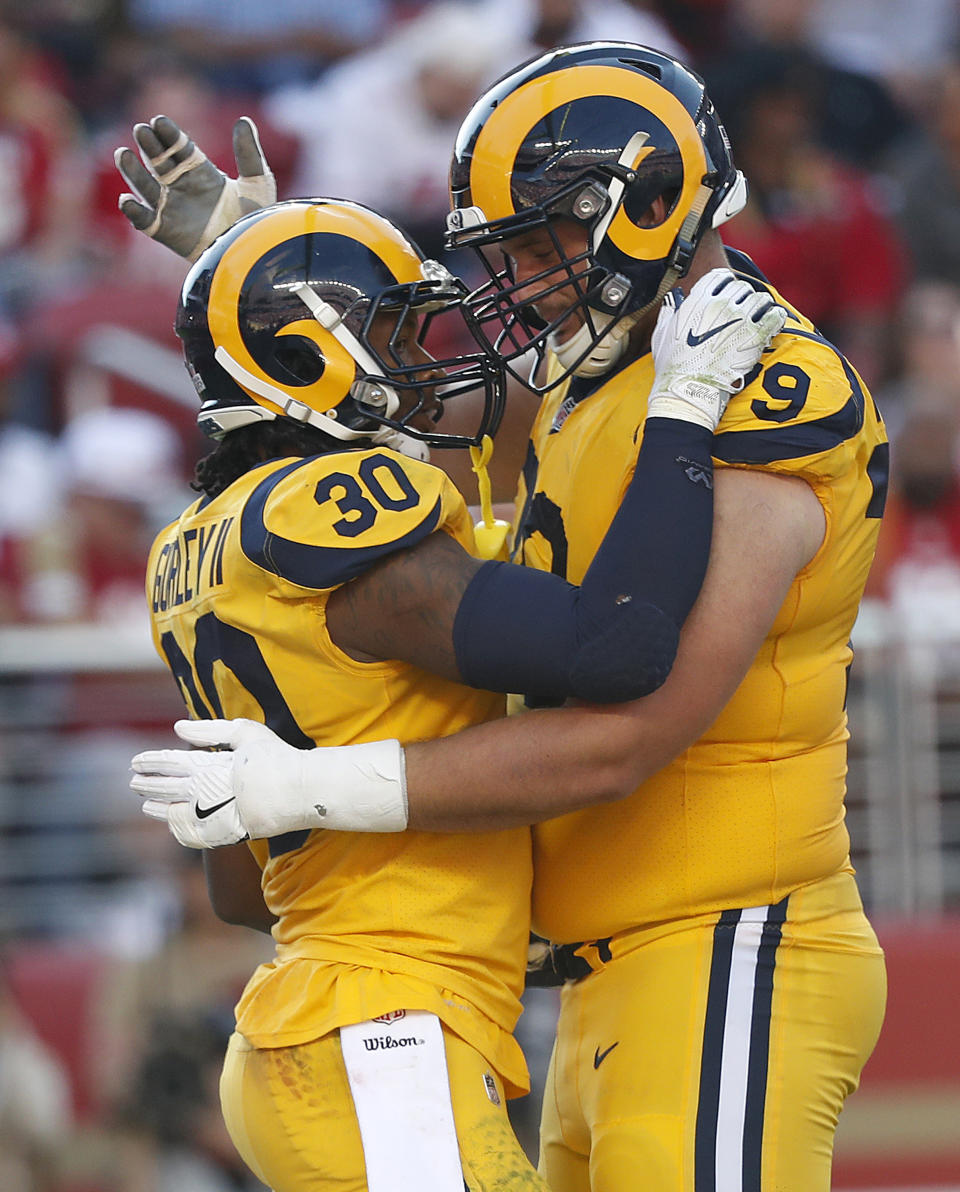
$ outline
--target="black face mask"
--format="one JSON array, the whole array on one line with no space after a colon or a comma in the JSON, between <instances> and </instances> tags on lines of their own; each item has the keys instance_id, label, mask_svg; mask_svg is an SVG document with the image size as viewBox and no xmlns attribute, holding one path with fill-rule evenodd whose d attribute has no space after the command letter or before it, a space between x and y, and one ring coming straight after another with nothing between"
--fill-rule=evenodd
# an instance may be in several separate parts
<instances>
[{"instance_id":1,"label":"black face mask","mask_svg":"<svg viewBox=\"0 0 960 1192\"><path fill-rule=\"evenodd\" d=\"M954 478L950 472L938 473L901 474L899 482L901 492L906 503L913 508L924 512L935 507L947 494L953 486Z\"/></svg>"}]
</instances>

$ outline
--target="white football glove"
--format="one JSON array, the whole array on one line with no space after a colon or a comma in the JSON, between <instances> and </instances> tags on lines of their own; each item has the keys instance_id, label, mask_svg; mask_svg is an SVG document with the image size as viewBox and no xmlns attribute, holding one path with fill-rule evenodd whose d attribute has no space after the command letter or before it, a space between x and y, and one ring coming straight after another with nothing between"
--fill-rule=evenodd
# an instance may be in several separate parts
<instances>
[{"instance_id":1,"label":"white football glove","mask_svg":"<svg viewBox=\"0 0 960 1192\"><path fill-rule=\"evenodd\" d=\"M127 147L118 148L113 157L124 182L137 194L123 193L118 200L119 209L136 229L145 233L192 262L241 216L276 202L276 182L263 154L256 126L248 116L237 119L233 131L233 148L239 177L231 178L214 165L179 126L166 116L157 115L147 124L139 123L132 129L142 161Z\"/></svg>"},{"instance_id":2,"label":"white football glove","mask_svg":"<svg viewBox=\"0 0 960 1192\"><path fill-rule=\"evenodd\" d=\"M142 811L152 818L165 820L177 841L190 848L213 848L300 830L322 828L347 831L402 832L408 824L403 751L398 740L389 740L348 746L302 750L289 746L265 725L245 719L175 722L176 734L200 750L150 750L133 757L131 788L144 797Z\"/></svg>"},{"instance_id":3,"label":"white football glove","mask_svg":"<svg viewBox=\"0 0 960 1192\"><path fill-rule=\"evenodd\" d=\"M764 292L759 292L727 268L717 268L700 278L684 299L673 290L664 300L651 340L655 374L648 406L648 417L664 417L696 423L715 432L731 395L743 387L744 377L758 362L762 352L782 329L787 313Z\"/></svg>"}]
</instances>

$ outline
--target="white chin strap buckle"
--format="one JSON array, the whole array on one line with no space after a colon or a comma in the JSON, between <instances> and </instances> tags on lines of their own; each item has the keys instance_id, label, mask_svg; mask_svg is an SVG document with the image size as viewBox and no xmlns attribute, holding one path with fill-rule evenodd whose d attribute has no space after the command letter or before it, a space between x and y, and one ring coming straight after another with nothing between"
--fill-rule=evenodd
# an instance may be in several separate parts
<instances>
[{"instance_id":1,"label":"white chin strap buckle","mask_svg":"<svg viewBox=\"0 0 960 1192\"><path fill-rule=\"evenodd\" d=\"M555 333L549 337L549 345L562 367L577 376L588 377L602 375L611 369L621 357L626 346L629 334L635 320L630 316L615 316L591 310L590 314L595 326L601 332L596 342L590 346L594 334L586 322L573 336L560 343L556 342Z\"/></svg>"},{"instance_id":2,"label":"white chin strap buckle","mask_svg":"<svg viewBox=\"0 0 960 1192\"><path fill-rule=\"evenodd\" d=\"M409 458L423 462L429 462L430 456L430 448L427 443L403 432L389 427L385 427L371 437L371 442L391 449Z\"/></svg>"}]
</instances>

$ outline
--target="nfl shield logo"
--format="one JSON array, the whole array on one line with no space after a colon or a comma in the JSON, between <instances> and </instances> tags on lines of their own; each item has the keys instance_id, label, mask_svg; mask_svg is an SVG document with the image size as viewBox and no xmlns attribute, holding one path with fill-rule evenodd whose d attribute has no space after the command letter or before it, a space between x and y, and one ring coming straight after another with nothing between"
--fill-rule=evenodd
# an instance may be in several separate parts
<instances>
[{"instance_id":1,"label":"nfl shield logo","mask_svg":"<svg viewBox=\"0 0 960 1192\"><path fill-rule=\"evenodd\" d=\"M398 1009L373 1018L372 1021L388 1025L396 1021L405 1017L406 1011L403 1009Z\"/></svg>"}]
</instances>

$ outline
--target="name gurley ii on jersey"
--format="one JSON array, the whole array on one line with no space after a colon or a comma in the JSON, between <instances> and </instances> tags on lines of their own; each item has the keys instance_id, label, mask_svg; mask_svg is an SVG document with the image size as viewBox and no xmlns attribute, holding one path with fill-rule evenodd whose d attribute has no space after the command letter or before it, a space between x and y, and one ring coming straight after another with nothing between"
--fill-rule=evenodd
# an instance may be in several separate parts
<instances>
[{"instance_id":1,"label":"name gurley ii on jersey","mask_svg":"<svg viewBox=\"0 0 960 1192\"><path fill-rule=\"evenodd\" d=\"M155 615L203 595L224 582L223 559L227 532L234 520L232 516L210 524L185 530L182 535L164 545L157 560L151 596L151 611Z\"/></svg>"},{"instance_id":2,"label":"name gurley ii on jersey","mask_svg":"<svg viewBox=\"0 0 960 1192\"><path fill-rule=\"evenodd\" d=\"M199 499L157 537L148 561L147 586L155 644L176 678L193 717L247 717L264 722L296 747L351 744L390 735L404 741L448 734L502 713L503 698L435 677L403 662L357 662L334 645L326 628L326 606L331 593L383 557L439 529L470 548L473 527L463 500L442 471L384 447L268 462L241 477L214 499ZM403 1007L431 1011L486 1056L514 1091L527 1087L525 1063L511 1032L518 1017L526 954L531 857L529 831L522 829L466 836L299 832L250 845L263 869L266 904L277 916L277 960L256 970L238 1006L238 1029L254 1046L282 1046L315 1039L329 1030Z\"/></svg>"}]
</instances>

